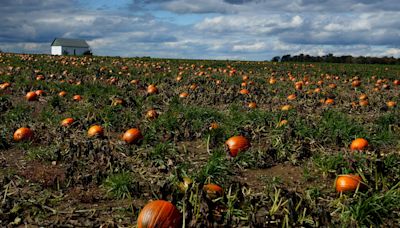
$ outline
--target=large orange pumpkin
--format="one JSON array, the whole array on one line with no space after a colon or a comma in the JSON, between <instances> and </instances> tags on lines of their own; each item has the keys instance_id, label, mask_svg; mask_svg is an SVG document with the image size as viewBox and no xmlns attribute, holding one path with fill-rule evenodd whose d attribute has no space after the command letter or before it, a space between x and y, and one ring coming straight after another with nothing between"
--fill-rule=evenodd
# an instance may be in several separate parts
<instances>
[{"instance_id":1,"label":"large orange pumpkin","mask_svg":"<svg viewBox=\"0 0 400 228\"><path fill-rule=\"evenodd\" d=\"M24 127L17 129L14 133L13 137L14 141L18 141L27 140L33 137L33 133L31 129L30 131L30 128Z\"/></svg>"},{"instance_id":2,"label":"large orange pumpkin","mask_svg":"<svg viewBox=\"0 0 400 228\"><path fill-rule=\"evenodd\" d=\"M97 125L94 125L90 127L88 131L88 136L90 137L99 136L103 136L104 134L104 130L101 126Z\"/></svg>"},{"instance_id":3,"label":"large orange pumpkin","mask_svg":"<svg viewBox=\"0 0 400 228\"><path fill-rule=\"evenodd\" d=\"M362 138L358 138L354 140L353 140L350 146L350 149L353 150L361 150L365 149L368 145L368 141L366 139Z\"/></svg>"},{"instance_id":4,"label":"large orange pumpkin","mask_svg":"<svg viewBox=\"0 0 400 228\"><path fill-rule=\"evenodd\" d=\"M124 134L122 138L125 142L129 144L137 142L138 140L142 138L142 135L139 129L135 128L130 128L132 129L127 130Z\"/></svg>"},{"instance_id":5,"label":"large orange pumpkin","mask_svg":"<svg viewBox=\"0 0 400 228\"><path fill-rule=\"evenodd\" d=\"M345 192L354 191L360 186L361 188L362 184L362 180L360 176L358 175L352 174L349 174L345 175L341 175L337 177L335 185L336 187L336 191L339 192Z\"/></svg>"},{"instance_id":6,"label":"large orange pumpkin","mask_svg":"<svg viewBox=\"0 0 400 228\"><path fill-rule=\"evenodd\" d=\"M175 206L171 203L167 201L161 200L156 200L147 204L141 211L138 217L137 224L139 228L151 228L155 227L160 228L178 228L182 227L182 217L180 213Z\"/></svg>"},{"instance_id":7,"label":"large orange pumpkin","mask_svg":"<svg viewBox=\"0 0 400 228\"><path fill-rule=\"evenodd\" d=\"M230 152L230 154L232 157L236 157L239 151L243 151L250 147L250 144L248 140L243 136L234 136L230 138L224 143L227 145Z\"/></svg>"}]
</instances>

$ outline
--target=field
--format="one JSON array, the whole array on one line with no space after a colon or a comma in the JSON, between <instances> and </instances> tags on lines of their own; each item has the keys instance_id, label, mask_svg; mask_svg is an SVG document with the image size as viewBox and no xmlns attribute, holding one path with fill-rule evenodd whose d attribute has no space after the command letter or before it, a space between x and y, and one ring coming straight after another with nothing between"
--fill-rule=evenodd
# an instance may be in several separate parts
<instances>
[{"instance_id":1,"label":"field","mask_svg":"<svg viewBox=\"0 0 400 228\"><path fill-rule=\"evenodd\" d=\"M262 227L373 226L400 227L400 65L386 65L326 64L183 60L140 58L82 57L59 57L44 55L21 55L1 53L0 61L0 227L26 225L30 227L51 226L74 227L135 227L140 210L151 200L162 199L172 202L180 212L185 227ZM345 174L357 174L361 181L354 188L339 193L335 187L335 180ZM232 136L242 136L250 142L237 152L230 152L225 142ZM130 144L123 140L124 131L135 127L141 132ZM350 145L356 137L368 140L368 147L350 150ZM29 128L32 133L15 140L14 132L21 127ZM95 132L87 129L98 124L103 131ZM219 185L223 190L210 188L211 184ZM25 94L32 91L37 91L28 99ZM74 118L71 122L60 123L66 118Z\"/></svg>"}]
</instances>

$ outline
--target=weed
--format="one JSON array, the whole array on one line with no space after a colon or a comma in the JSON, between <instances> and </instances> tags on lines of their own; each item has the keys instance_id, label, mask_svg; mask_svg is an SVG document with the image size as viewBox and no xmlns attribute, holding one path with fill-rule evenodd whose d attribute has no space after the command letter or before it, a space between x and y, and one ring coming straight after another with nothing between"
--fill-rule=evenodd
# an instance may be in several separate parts
<instances>
[{"instance_id":1,"label":"weed","mask_svg":"<svg viewBox=\"0 0 400 228\"><path fill-rule=\"evenodd\" d=\"M112 174L106 178L106 179L103 184L103 185L107 190L107 192L117 199L120 199L131 198L132 194L133 193L137 194L139 191L139 186L138 182L134 180L133 174L129 172L122 172L120 173Z\"/></svg>"}]
</instances>

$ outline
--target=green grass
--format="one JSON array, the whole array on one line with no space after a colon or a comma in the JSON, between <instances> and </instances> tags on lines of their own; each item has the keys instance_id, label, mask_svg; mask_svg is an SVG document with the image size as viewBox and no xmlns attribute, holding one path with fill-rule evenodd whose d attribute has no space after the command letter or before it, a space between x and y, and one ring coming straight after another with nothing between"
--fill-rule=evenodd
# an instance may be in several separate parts
<instances>
[{"instance_id":1,"label":"green grass","mask_svg":"<svg viewBox=\"0 0 400 228\"><path fill-rule=\"evenodd\" d=\"M112 174L106 178L106 179L103 184L103 185L109 194L115 198L120 199L131 198L132 195L137 194L138 194L139 186L138 182L135 179L132 173L128 172L122 172L120 173Z\"/></svg>"}]
</instances>

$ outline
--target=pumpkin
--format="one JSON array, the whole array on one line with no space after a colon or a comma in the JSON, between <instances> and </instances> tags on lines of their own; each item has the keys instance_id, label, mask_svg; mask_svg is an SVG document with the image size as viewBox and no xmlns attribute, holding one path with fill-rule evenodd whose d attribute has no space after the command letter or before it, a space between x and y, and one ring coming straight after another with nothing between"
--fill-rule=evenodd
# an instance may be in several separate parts
<instances>
[{"instance_id":1,"label":"pumpkin","mask_svg":"<svg viewBox=\"0 0 400 228\"><path fill-rule=\"evenodd\" d=\"M228 148L230 153L229 153L232 157L236 157L239 151L243 151L250 147L250 144L248 140L243 136L234 136L230 138L224 143L228 146Z\"/></svg>"},{"instance_id":2,"label":"pumpkin","mask_svg":"<svg viewBox=\"0 0 400 228\"><path fill-rule=\"evenodd\" d=\"M386 103L388 107L392 107L391 108L396 106L396 102L394 101L389 101Z\"/></svg>"},{"instance_id":3,"label":"pumpkin","mask_svg":"<svg viewBox=\"0 0 400 228\"><path fill-rule=\"evenodd\" d=\"M13 137L14 141L19 141L31 139L33 137L33 133L31 129L30 131L30 128L24 127L17 129L14 133Z\"/></svg>"},{"instance_id":4,"label":"pumpkin","mask_svg":"<svg viewBox=\"0 0 400 228\"><path fill-rule=\"evenodd\" d=\"M104 130L101 126L97 125L94 125L90 127L88 131L88 135L89 137L102 136L104 135Z\"/></svg>"},{"instance_id":5,"label":"pumpkin","mask_svg":"<svg viewBox=\"0 0 400 228\"><path fill-rule=\"evenodd\" d=\"M249 94L249 90L246 89L242 89L238 92L243 95Z\"/></svg>"},{"instance_id":6,"label":"pumpkin","mask_svg":"<svg viewBox=\"0 0 400 228\"><path fill-rule=\"evenodd\" d=\"M163 200L156 200L147 204L141 211L138 217L137 224L138 228L151 228L155 227L164 228L178 228L182 227L182 217L180 213L175 206L171 203L167 201Z\"/></svg>"},{"instance_id":7,"label":"pumpkin","mask_svg":"<svg viewBox=\"0 0 400 228\"><path fill-rule=\"evenodd\" d=\"M58 96L63 97L64 97L68 94L67 93L66 91L63 91L59 92Z\"/></svg>"},{"instance_id":8,"label":"pumpkin","mask_svg":"<svg viewBox=\"0 0 400 228\"><path fill-rule=\"evenodd\" d=\"M42 90L37 90L34 92L38 95L36 96L41 96L45 95L45 92Z\"/></svg>"},{"instance_id":9,"label":"pumpkin","mask_svg":"<svg viewBox=\"0 0 400 228\"><path fill-rule=\"evenodd\" d=\"M362 138L358 138L354 140L353 140L350 146L350 149L353 150L361 150L365 149L368 145L368 141L366 139Z\"/></svg>"},{"instance_id":10,"label":"pumpkin","mask_svg":"<svg viewBox=\"0 0 400 228\"><path fill-rule=\"evenodd\" d=\"M338 88L336 87L338 86L334 83L332 83L327 86L332 89Z\"/></svg>"},{"instance_id":11,"label":"pumpkin","mask_svg":"<svg viewBox=\"0 0 400 228\"><path fill-rule=\"evenodd\" d=\"M212 130L213 129L217 129L219 126L217 122L212 122L210 125L209 129Z\"/></svg>"},{"instance_id":12,"label":"pumpkin","mask_svg":"<svg viewBox=\"0 0 400 228\"><path fill-rule=\"evenodd\" d=\"M179 98L184 98L188 97L189 94L187 92L183 92L179 94Z\"/></svg>"},{"instance_id":13,"label":"pumpkin","mask_svg":"<svg viewBox=\"0 0 400 228\"><path fill-rule=\"evenodd\" d=\"M354 191L358 188L362 187L362 180L360 176L355 174L348 174L346 175L339 175L337 178L335 184L337 193L338 192L345 192Z\"/></svg>"},{"instance_id":14,"label":"pumpkin","mask_svg":"<svg viewBox=\"0 0 400 228\"><path fill-rule=\"evenodd\" d=\"M295 94L291 94L286 98L289 100L295 100L296 99L296 95Z\"/></svg>"},{"instance_id":15,"label":"pumpkin","mask_svg":"<svg viewBox=\"0 0 400 228\"><path fill-rule=\"evenodd\" d=\"M74 101L81 101L82 100L82 96L80 95L74 95L73 98Z\"/></svg>"},{"instance_id":16,"label":"pumpkin","mask_svg":"<svg viewBox=\"0 0 400 228\"><path fill-rule=\"evenodd\" d=\"M128 130L123 134L122 138L125 142L129 144L134 143L135 143L140 139L143 137L139 129L135 128L132 128Z\"/></svg>"},{"instance_id":17,"label":"pumpkin","mask_svg":"<svg viewBox=\"0 0 400 228\"><path fill-rule=\"evenodd\" d=\"M253 109L257 107L257 106L256 102L250 102L249 104L248 102L248 107Z\"/></svg>"},{"instance_id":18,"label":"pumpkin","mask_svg":"<svg viewBox=\"0 0 400 228\"><path fill-rule=\"evenodd\" d=\"M361 85L361 81L359 80L353 80L351 84L353 88L354 87L359 87Z\"/></svg>"},{"instance_id":19,"label":"pumpkin","mask_svg":"<svg viewBox=\"0 0 400 228\"><path fill-rule=\"evenodd\" d=\"M114 98L116 99L112 100L112 106L116 106L123 105L125 104L125 100L124 100L120 98Z\"/></svg>"},{"instance_id":20,"label":"pumpkin","mask_svg":"<svg viewBox=\"0 0 400 228\"><path fill-rule=\"evenodd\" d=\"M276 83L276 79L274 78L270 78L269 80L269 84L271 84L271 85ZM282 79L281 80L282 82Z\"/></svg>"},{"instance_id":21,"label":"pumpkin","mask_svg":"<svg viewBox=\"0 0 400 228\"><path fill-rule=\"evenodd\" d=\"M203 186L203 190L206 192L208 197L212 199L218 198L219 197L223 195L223 189L219 185L213 184L210 183Z\"/></svg>"},{"instance_id":22,"label":"pumpkin","mask_svg":"<svg viewBox=\"0 0 400 228\"><path fill-rule=\"evenodd\" d=\"M287 124L288 122L288 121L284 119L285 120L281 120L277 125L277 127L281 127Z\"/></svg>"},{"instance_id":23,"label":"pumpkin","mask_svg":"<svg viewBox=\"0 0 400 228\"><path fill-rule=\"evenodd\" d=\"M3 90L11 86L12 85L8 82L3 82L5 83L0 84L0 89Z\"/></svg>"},{"instance_id":24,"label":"pumpkin","mask_svg":"<svg viewBox=\"0 0 400 228\"><path fill-rule=\"evenodd\" d=\"M65 118L67 119L63 119L61 122L61 125L65 127L70 126L74 121L74 119L72 118Z\"/></svg>"},{"instance_id":25,"label":"pumpkin","mask_svg":"<svg viewBox=\"0 0 400 228\"><path fill-rule=\"evenodd\" d=\"M369 101L367 100L360 100L359 103L360 106L365 107L369 105Z\"/></svg>"},{"instance_id":26,"label":"pumpkin","mask_svg":"<svg viewBox=\"0 0 400 228\"><path fill-rule=\"evenodd\" d=\"M368 99L368 96L366 94L362 94L359 96L359 100L364 100Z\"/></svg>"},{"instance_id":27,"label":"pumpkin","mask_svg":"<svg viewBox=\"0 0 400 228\"><path fill-rule=\"evenodd\" d=\"M152 84L148 86L147 89L147 93L150 94L154 94L158 92L158 88L153 84Z\"/></svg>"},{"instance_id":28,"label":"pumpkin","mask_svg":"<svg viewBox=\"0 0 400 228\"><path fill-rule=\"evenodd\" d=\"M135 84L135 85L139 84L139 80L138 79L134 79L130 81L131 84Z\"/></svg>"},{"instance_id":29,"label":"pumpkin","mask_svg":"<svg viewBox=\"0 0 400 228\"><path fill-rule=\"evenodd\" d=\"M285 105L281 107L281 110L284 111L288 111L292 109L292 106L290 105Z\"/></svg>"},{"instance_id":30,"label":"pumpkin","mask_svg":"<svg viewBox=\"0 0 400 228\"><path fill-rule=\"evenodd\" d=\"M333 105L335 103L334 99L330 98L326 99L324 103L327 105Z\"/></svg>"},{"instance_id":31,"label":"pumpkin","mask_svg":"<svg viewBox=\"0 0 400 228\"><path fill-rule=\"evenodd\" d=\"M151 109L146 112L146 118L148 119L152 119L150 120L155 119L158 117L158 113L155 109Z\"/></svg>"},{"instance_id":32,"label":"pumpkin","mask_svg":"<svg viewBox=\"0 0 400 228\"><path fill-rule=\"evenodd\" d=\"M32 92L29 92L25 95L27 96L25 96L28 101L33 101L37 99L37 94L35 92L31 91Z\"/></svg>"}]
</instances>

